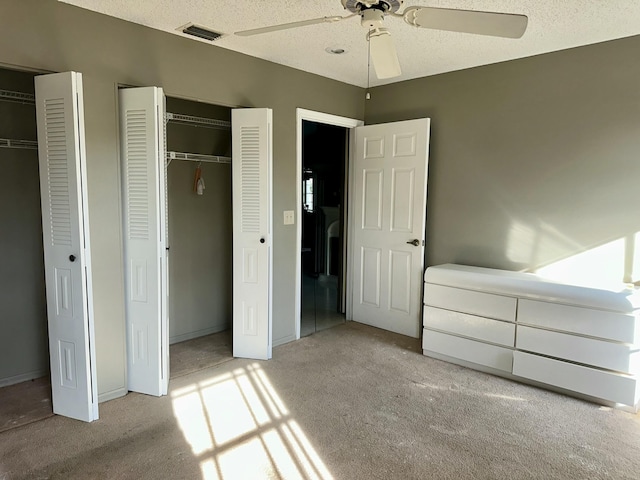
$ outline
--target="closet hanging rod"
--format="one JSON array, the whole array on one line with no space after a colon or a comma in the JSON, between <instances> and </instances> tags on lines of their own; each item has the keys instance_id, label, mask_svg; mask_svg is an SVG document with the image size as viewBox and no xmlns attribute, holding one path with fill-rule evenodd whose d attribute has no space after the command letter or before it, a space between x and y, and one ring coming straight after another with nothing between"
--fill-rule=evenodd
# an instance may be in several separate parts
<instances>
[{"instance_id":1,"label":"closet hanging rod","mask_svg":"<svg viewBox=\"0 0 640 480\"><path fill-rule=\"evenodd\" d=\"M188 153L169 151L166 157L168 166L172 160L177 160L192 161L206 163L212 163L231 164L231 158L229 157L210 155Z\"/></svg>"},{"instance_id":2,"label":"closet hanging rod","mask_svg":"<svg viewBox=\"0 0 640 480\"><path fill-rule=\"evenodd\" d=\"M38 150L38 145L37 141L0 138L0 147L3 148L28 149Z\"/></svg>"},{"instance_id":3,"label":"closet hanging rod","mask_svg":"<svg viewBox=\"0 0 640 480\"><path fill-rule=\"evenodd\" d=\"M30 104L35 104L35 95L27 93L4 90L0 89L0 100L5 101L17 103Z\"/></svg>"},{"instance_id":4,"label":"closet hanging rod","mask_svg":"<svg viewBox=\"0 0 640 480\"><path fill-rule=\"evenodd\" d=\"M176 113L172 113L166 112L166 121L175 123L191 125L217 129L230 130L231 128L231 122L227 121L206 118L187 115Z\"/></svg>"}]
</instances>

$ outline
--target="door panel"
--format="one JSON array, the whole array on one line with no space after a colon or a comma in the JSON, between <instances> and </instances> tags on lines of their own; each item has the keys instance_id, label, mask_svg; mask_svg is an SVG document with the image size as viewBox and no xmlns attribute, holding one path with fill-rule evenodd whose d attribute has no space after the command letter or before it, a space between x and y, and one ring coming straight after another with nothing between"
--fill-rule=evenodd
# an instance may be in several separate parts
<instances>
[{"instance_id":1,"label":"door panel","mask_svg":"<svg viewBox=\"0 0 640 480\"><path fill-rule=\"evenodd\" d=\"M360 296L362 304L368 304L376 307L380 307L381 279L381 249L374 248L362 247L360 280L361 288L361 292Z\"/></svg>"},{"instance_id":2,"label":"door panel","mask_svg":"<svg viewBox=\"0 0 640 480\"><path fill-rule=\"evenodd\" d=\"M125 303L127 328L128 390L158 396L167 394L168 384L168 313L167 302L168 290L166 274L167 266L166 237L166 189L164 95L162 89L155 87L121 89L119 93L122 171L123 175L123 200L125 227Z\"/></svg>"},{"instance_id":3,"label":"door panel","mask_svg":"<svg viewBox=\"0 0 640 480\"><path fill-rule=\"evenodd\" d=\"M364 159L383 158L385 149L385 137L378 137L373 135L371 136L367 136L364 140L364 150L363 157Z\"/></svg>"},{"instance_id":4,"label":"door panel","mask_svg":"<svg viewBox=\"0 0 640 480\"><path fill-rule=\"evenodd\" d=\"M91 299L91 272L86 183L86 161L84 133L82 74L74 72L55 74L35 77L37 128L42 210L45 271L53 411L58 414L86 421L98 419L97 390L93 328L93 313Z\"/></svg>"},{"instance_id":5,"label":"door panel","mask_svg":"<svg viewBox=\"0 0 640 480\"><path fill-rule=\"evenodd\" d=\"M389 253L389 267L390 277L389 286L389 308L409 315L411 311L411 300L410 296L411 290L411 271L412 273L411 265L412 257L411 253L404 251L395 251L391 250Z\"/></svg>"},{"instance_id":6,"label":"door panel","mask_svg":"<svg viewBox=\"0 0 640 480\"><path fill-rule=\"evenodd\" d=\"M414 337L420 336L422 280L424 265L424 252L429 126L429 118L410 121L357 127L354 166L354 218L361 219L354 227L354 251L359 253L354 256L353 320Z\"/></svg>"},{"instance_id":7,"label":"door panel","mask_svg":"<svg viewBox=\"0 0 640 480\"><path fill-rule=\"evenodd\" d=\"M271 219L272 203L271 196L272 132L272 112L268 109L237 109L232 111L232 134L233 232L233 355L239 358L271 359L271 264L272 248Z\"/></svg>"},{"instance_id":8,"label":"door panel","mask_svg":"<svg viewBox=\"0 0 640 480\"><path fill-rule=\"evenodd\" d=\"M379 170L368 170L363 170L364 180L363 198L362 201L363 205L362 214L362 228L366 229L381 230L382 226L383 176L383 171Z\"/></svg>"},{"instance_id":9,"label":"door panel","mask_svg":"<svg viewBox=\"0 0 640 480\"><path fill-rule=\"evenodd\" d=\"M392 169L391 218L391 232L411 233L413 228L414 203L413 203L415 184L415 169Z\"/></svg>"},{"instance_id":10,"label":"door panel","mask_svg":"<svg viewBox=\"0 0 640 480\"><path fill-rule=\"evenodd\" d=\"M416 155L417 136L416 132L408 132L410 133L398 134L393 134L393 146L394 144L393 153L393 157L401 157L405 156L412 157Z\"/></svg>"}]
</instances>

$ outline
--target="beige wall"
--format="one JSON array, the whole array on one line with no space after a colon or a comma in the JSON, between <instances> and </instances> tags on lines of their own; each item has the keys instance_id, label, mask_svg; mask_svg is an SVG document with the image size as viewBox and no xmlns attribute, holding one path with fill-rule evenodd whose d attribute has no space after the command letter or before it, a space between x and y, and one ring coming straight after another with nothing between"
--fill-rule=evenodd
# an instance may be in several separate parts
<instances>
[{"instance_id":1,"label":"beige wall","mask_svg":"<svg viewBox=\"0 0 640 480\"><path fill-rule=\"evenodd\" d=\"M509 62L440 75L376 88L366 106L366 123L375 123L423 117L432 117L427 216L427 265L451 262L516 270L531 270L640 230L640 213L637 196L640 172L640 63L636 60L640 51L640 36ZM608 265L592 265L604 269Z\"/></svg>"},{"instance_id":2,"label":"beige wall","mask_svg":"<svg viewBox=\"0 0 640 480\"><path fill-rule=\"evenodd\" d=\"M295 109L299 107L354 118L364 118L364 90L198 42L93 13L52 0L23 0L19 2L4 2L0 19L0 64L44 71L79 71L84 75L90 218L95 298L98 388L102 400L123 393L125 386L122 257L116 104L116 84L164 87L166 95L196 99L218 105L272 108L274 121L274 219L282 219L282 210L295 210ZM274 228L274 315L273 338L275 345L295 338L294 309L295 269L295 228L276 221Z\"/></svg>"}]
</instances>

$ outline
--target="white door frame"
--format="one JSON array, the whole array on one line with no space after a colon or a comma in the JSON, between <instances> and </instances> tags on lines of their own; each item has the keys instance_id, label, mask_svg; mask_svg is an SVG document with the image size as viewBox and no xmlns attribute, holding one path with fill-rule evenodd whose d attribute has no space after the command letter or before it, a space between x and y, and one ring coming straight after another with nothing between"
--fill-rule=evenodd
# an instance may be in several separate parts
<instances>
[{"instance_id":1,"label":"white door frame","mask_svg":"<svg viewBox=\"0 0 640 480\"><path fill-rule=\"evenodd\" d=\"M353 128L364 125L364 121L305 109L297 108L296 113L296 214L296 276L295 299L295 311L296 327L295 338L300 340L301 304L301 289L302 267L301 260L302 238L302 169L303 153L302 149L303 121L311 121L349 129L349 141L350 145L349 154L349 168L346 183L350 190L352 182L352 162L354 135L350 134ZM352 202L349 196L349 199L346 206L348 231L347 236L349 240L347 251L347 262L346 277L343 281L347 299L346 318L351 320L351 307L352 303L351 294L351 270L350 261L352 220Z\"/></svg>"}]
</instances>

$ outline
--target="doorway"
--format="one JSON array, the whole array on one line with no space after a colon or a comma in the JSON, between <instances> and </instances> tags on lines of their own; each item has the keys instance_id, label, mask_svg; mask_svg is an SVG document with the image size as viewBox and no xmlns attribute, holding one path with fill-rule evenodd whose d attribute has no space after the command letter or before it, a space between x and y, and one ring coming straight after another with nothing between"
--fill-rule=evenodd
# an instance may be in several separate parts
<instances>
[{"instance_id":1,"label":"doorway","mask_svg":"<svg viewBox=\"0 0 640 480\"><path fill-rule=\"evenodd\" d=\"M53 414L51 399L45 279L36 124L34 73L4 69L0 69L0 159L2 171L0 178L0 222L3 226L0 244L3 253L0 266L4 281L0 293L0 432Z\"/></svg>"},{"instance_id":2,"label":"doorway","mask_svg":"<svg viewBox=\"0 0 640 480\"><path fill-rule=\"evenodd\" d=\"M166 96L167 119L166 134L168 156L167 177L169 272L169 310L170 378L184 375L231 359L232 263L231 133L231 108Z\"/></svg>"},{"instance_id":3,"label":"doorway","mask_svg":"<svg viewBox=\"0 0 640 480\"><path fill-rule=\"evenodd\" d=\"M342 127L304 120L302 127L303 132L302 145L302 237L302 274L301 319L300 336L302 337L345 322L345 317L342 305L343 273L343 239L344 239L346 159L348 152L347 144L348 130Z\"/></svg>"},{"instance_id":4,"label":"doorway","mask_svg":"<svg viewBox=\"0 0 640 480\"><path fill-rule=\"evenodd\" d=\"M349 292L348 269L348 213L349 154L351 138L350 129L363 124L363 121L301 109L297 109L297 214L298 221L297 236L298 255L296 273L297 284L296 293L296 337L299 338L344 322L348 319L348 296Z\"/></svg>"}]
</instances>

